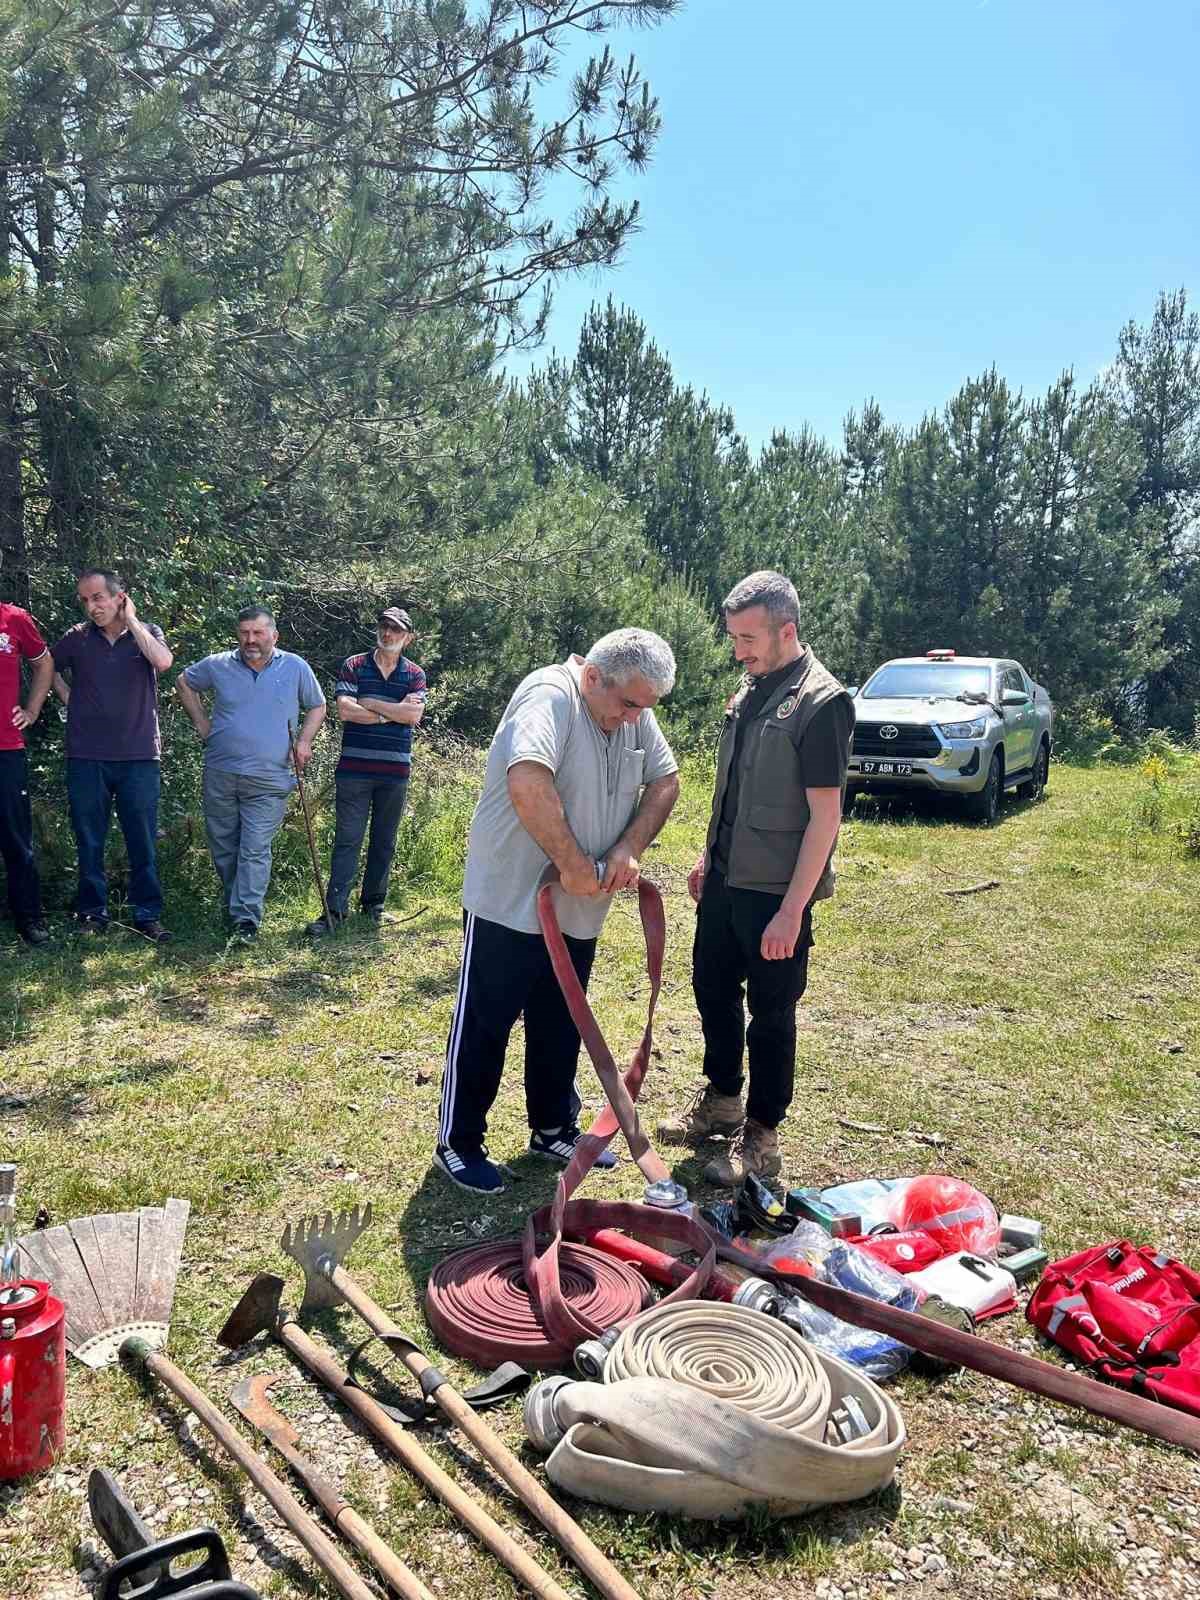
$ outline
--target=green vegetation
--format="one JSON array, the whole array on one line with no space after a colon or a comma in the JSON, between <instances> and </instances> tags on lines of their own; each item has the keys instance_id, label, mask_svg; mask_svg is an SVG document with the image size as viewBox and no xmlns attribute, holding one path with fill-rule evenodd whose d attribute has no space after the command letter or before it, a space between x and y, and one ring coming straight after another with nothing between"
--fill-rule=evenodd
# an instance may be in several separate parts
<instances>
[{"instance_id":1,"label":"green vegetation","mask_svg":"<svg viewBox=\"0 0 1200 1600\"><path fill-rule=\"evenodd\" d=\"M479 1236L508 1233L549 1193L549 1171L526 1157L519 1069L507 1074L489 1138L522 1180L484 1212L427 1168L459 947L458 862L479 756L462 748L420 765L391 918L377 936L355 926L318 945L298 933L315 908L295 819L288 825L264 935L257 947L225 949L216 931L209 880L189 845L172 869L179 943L161 951L115 932L101 945L63 940L44 953L5 943L0 978L5 1027L4 1146L22 1166L25 1221L44 1202L56 1219L185 1196L194 1206L173 1326L172 1354L219 1398L248 1370L286 1370L277 1349L230 1366L212 1338L252 1271L292 1270L275 1245L291 1216L371 1200L379 1220L354 1251L363 1282L409 1326L421 1331L420 1286L440 1254ZM1177 752L1162 785L1162 826L1131 841L1129 816L1147 779L1132 765L1055 766L1045 803L1007 806L993 831L966 826L952 810L860 806L843 831L838 897L819 913L810 992L803 1005L797 1101L784 1129L785 1178L823 1183L858 1174L936 1168L966 1175L1010 1209L1045 1218L1054 1253L1125 1235L1200 1260L1195 1200L1200 989L1194 954L1198 868L1175 837L1200 777L1196 757ZM1138 1590L1113 1523L1135 1526L1137 1546L1171 1550L1143 1506L1192 1507L1192 1475L1186 1458L968 1375L941 1384L907 1376L896 1387L912 1435L897 1487L879 1499L782 1526L723 1529L582 1511L588 1526L650 1600L704 1594L762 1599L820 1579L875 1597L912 1548L944 1555L960 1593L985 1574L1016 1596L1056 1582L1063 1596ZM0 1594L51 1595L76 1563L85 1468L101 1460L173 1528L211 1518L236 1542L241 1489L234 1475L178 1436L180 1412L140 1393L126 1374L71 1372L69 1450L60 1472L9 1499L0 1540ZM424 1576L492 1595L512 1589L398 1471L388 1473L295 1375L278 1394L309 1442ZM684 881L703 823L710 771L702 759L688 766L683 800L647 866L665 892L670 934L667 976L645 1109L651 1122L677 1103L699 1074L700 1044L688 983L690 908ZM600 1020L620 1056L637 1037L645 995L636 911L624 900L614 908L591 990ZM277 1597L315 1593L300 1564L289 1560L263 1587ZM637 1196L638 1173L626 1162L611 1179L589 1178L588 1194ZM350 1316L330 1314L320 1329L345 1355L360 1335ZM1026 1327L1015 1317L990 1326L989 1336L1015 1343ZM1000 888L965 898L944 893L994 876ZM587 1064L580 1080L589 1113L599 1102ZM445 1439L432 1446L456 1473L462 1461ZM501 1425L516 1443L520 1418L508 1410ZM1056 1484L1066 1507L1060 1520L1045 1482ZM695 1185L700 1164L687 1159L679 1173Z\"/></svg>"}]
</instances>

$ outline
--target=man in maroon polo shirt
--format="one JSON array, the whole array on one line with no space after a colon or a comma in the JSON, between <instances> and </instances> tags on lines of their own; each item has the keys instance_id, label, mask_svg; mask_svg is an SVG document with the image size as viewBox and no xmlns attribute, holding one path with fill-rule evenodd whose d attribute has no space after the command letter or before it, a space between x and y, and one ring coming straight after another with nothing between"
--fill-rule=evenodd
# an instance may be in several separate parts
<instances>
[{"instance_id":1,"label":"man in maroon polo shirt","mask_svg":"<svg viewBox=\"0 0 1200 1600\"><path fill-rule=\"evenodd\" d=\"M24 730L36 723L53 679L53 661L35 621L27 610L0 600L0 851L6 868L9 908L19 933L31 945L45 944L49 936L43 917L39 879L34 856ZM20 699L22 658L32 665L32 686L24 707Z\"/></svg>"},{"instance_id":2,"label":"man in maroon polo shirt","mask_svg":"<svg viewBox=\"0 0 1200 1600\"><path fill-rule=\"evenodd\" d=\"M56 672L71 674L69 687L58 677L55 688L67 704L67 786L71 820L78 850L79 882L76 912L83 931L104 934L108 923L107 884L104 868L104 851L114 803L125 840L130 870L129 896L138 932L160 943L171 937L160 921L162 906L156 855L161 750L157 711L157 677L174 662L161 630L138 619L134 602L115 572L91 568L80 575L76 592L89 620L73 627L51 648Z\"/></svg>"}]
</instances>

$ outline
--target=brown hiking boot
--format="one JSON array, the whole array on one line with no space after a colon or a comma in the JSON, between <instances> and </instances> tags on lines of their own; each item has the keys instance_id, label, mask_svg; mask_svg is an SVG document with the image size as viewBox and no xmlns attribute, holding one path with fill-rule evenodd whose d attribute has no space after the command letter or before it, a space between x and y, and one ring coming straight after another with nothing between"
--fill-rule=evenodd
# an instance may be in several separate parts
<instances>
[{"instance_id":1,"label":"brown hiking boot","mask_svg":"<svg viewBox=\"0 0 1200 1600\"><path fill-rule=\"evenodd\" d=\"M777 1130L766 1127L752 1119L747 1119L738 1139L732 1142L726 1151L705 1166L702 1175L703 1181L725 1187L739 1187L750 1172L762 1180L776 1176L781 1172L781 1160Z\"/></svg>"},{"instance_id":2,"label":"brown hiking boot","mask_svg":"<svg viewBox=\"0 0 1200 1600\"><path fill-rule=\"evenodd\" d=\"M667 1144L698 1143L715 1136L730 1137L738 1131L744 1120L744 1108L741 1097L720 1094L710 1083L697 1090L689 1106L682 1113L660 1120L657 1129L658 1139Z\"/></svg>"}]
</instances>

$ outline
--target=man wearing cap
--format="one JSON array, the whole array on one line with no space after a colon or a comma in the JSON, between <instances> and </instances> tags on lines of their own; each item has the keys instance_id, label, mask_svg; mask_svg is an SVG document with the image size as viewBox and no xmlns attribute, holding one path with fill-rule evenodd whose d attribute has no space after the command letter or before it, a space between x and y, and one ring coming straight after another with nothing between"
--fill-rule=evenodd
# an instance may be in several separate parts
<instances>
[{"instance_id":1,"label":"man wearing cap","mask_svg":"<svg viewBox=\"0 0 1200 1600\"><path fill-rule=\"evenodd\" d=\"M18 932L29 945L44 945L49 937L43 916L39 876L35 864L24 732L36 722L53 681L53 660L30 612L0 600L0 850L6 869L9 907ZM32 684L24 707L20 700L22 659L32 665Z\"/></svg>"},{"instance_id":2,"label":"man wearing cap","mask_svg":"<svg viewBox=\"0 0 1200 1600\"><path fill-rule=\"evenodd\" d=\"M424 670L402 653L414 634L408 612L396 605L377 615L375 649L344 659L338 671L334 698L343 726L341 755L335 775L336 824L327 894L329 921L319 917L308 926L309 935L320 936L346 917L369 822L370 833L360 898L361 911L376 922L382 917L398 830L407 800L413 729L421 720L427 696Z\"/></svg>"},{"instance_id":3,"label":"man wearing cap","mask_svg":"<svg viewBox=\"0 0 1200 1600\"><path fill-rule=\"evenodd\" d=\"M204 745L203 810L212 861L223 886L235 937L245 942L257 937L271 875L273 839L285 816L289 796L296 783L290 760L293 733L297 765L302 772L311 758L313 741L326 715L325 697L309 664L298 655L277 648L278 633L273 615L265 606L251 605L238 612L238 648L210 655L186 668L177 681L177 693ZM200 697L202 691L212 693L211 717Z\"/></svg>"}]
</instances>

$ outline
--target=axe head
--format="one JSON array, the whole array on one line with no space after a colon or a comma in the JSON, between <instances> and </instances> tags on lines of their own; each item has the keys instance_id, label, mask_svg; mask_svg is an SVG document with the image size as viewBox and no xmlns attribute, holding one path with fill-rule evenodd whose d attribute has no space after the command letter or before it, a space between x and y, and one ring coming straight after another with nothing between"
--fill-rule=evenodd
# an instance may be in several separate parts
<instances>
[{"instance_id":1,"label":"axe head","mask_svg":"<svg viewBox=\"0 0 1200 1600\"><path fill-rule=\"evenodd\" d=\"M280 1320L284 1279L271 1274L259 1274L254 1278L217 1335L218 1342L229 1349L238 1349L264 1331L274 1331Z\"/></svg>"},{"instance_id":2,"label":"axe head","mask_svg":"<svg viewBox=\"0 0 1200 1600\"><path fill-rule=\"evenodd\" d=\"M351 1211L310 1217L286 1226L281 1241L281 1249L302 1267L305 1275L305 1291L300 1309L302 1314L340 1304L344 1297L330 1280L333 1272L341 1263L357 1239L373 1220L372 1206L368 1204L361 1212L357 1206Z\"/></svg>"}]
</instances>

